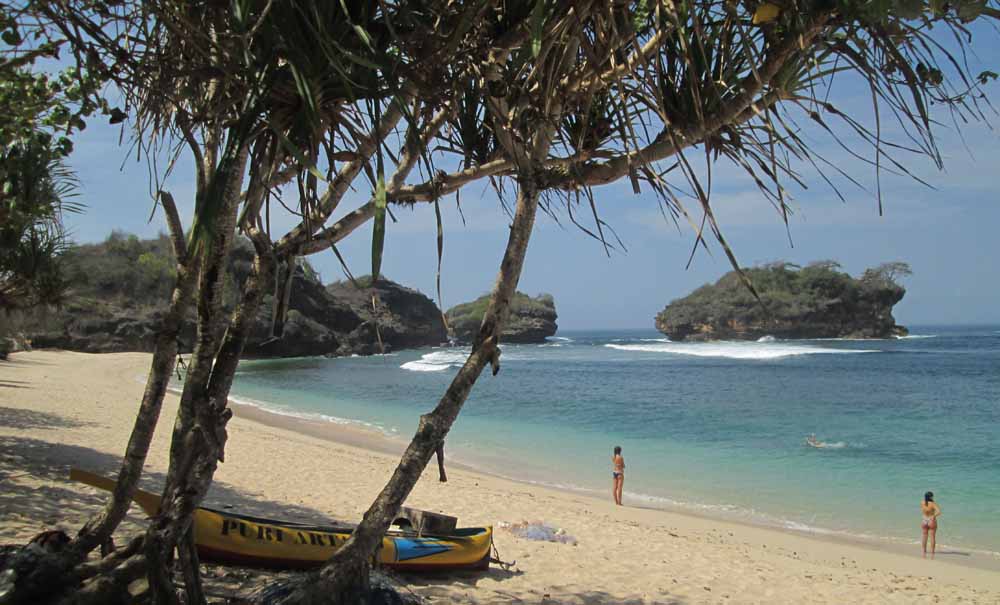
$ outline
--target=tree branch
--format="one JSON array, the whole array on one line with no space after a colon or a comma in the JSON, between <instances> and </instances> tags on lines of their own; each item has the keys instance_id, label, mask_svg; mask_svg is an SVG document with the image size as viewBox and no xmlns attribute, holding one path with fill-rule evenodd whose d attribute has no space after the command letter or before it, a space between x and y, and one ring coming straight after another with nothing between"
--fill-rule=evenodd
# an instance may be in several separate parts
<instances>
[{"instance_id":1,"label":"tree branch","mask_svg":"<svg viewBox=\"0 0 1000 605\"><path fill-rule=\"evenodd\" d=\"M443 108L428 122L419 138L408 134L405 147L396 169L387 186L387 199L395 203L394 192L404 188L403 183L411 171L420 155L427 147L453 111L452 105ZM332 226L322 230L304 244L295 252L299 255L308 255L324 250L335 244L374 216L375 206L371 201L346 216Z\"/></svg>"},{"instance_id":2,"label":"tree branch","mask_svg":"<svg viewBox=\"0 0 1000 605\"><path fill-rule=\"evenodd\" d=\"M300 224L283 236L274 249L279 256L283 256L309 240L317 226L322 226L335 209L353 181L377 149L377 142L385 139L403 116L402 106L413 98L412 88L406 88L399 98L391 102L381 121L369 136L362 140L358 147L356 158L344 164L319 201L319 210L312 216L306 217Z\"/></svg>"},{"instance_id":3,"label":"tree branch","mask_svg":"<svg viewBox=\"0 0 1000 605\"><path fill-rule=\"evenodd\" d=\"M165 216L176 261L178 265L187 265L187 245L184 235L183 228L175 202L171 194L163 190L158 191L160 203L163 207Z\"/></svg>"}]
</instances>

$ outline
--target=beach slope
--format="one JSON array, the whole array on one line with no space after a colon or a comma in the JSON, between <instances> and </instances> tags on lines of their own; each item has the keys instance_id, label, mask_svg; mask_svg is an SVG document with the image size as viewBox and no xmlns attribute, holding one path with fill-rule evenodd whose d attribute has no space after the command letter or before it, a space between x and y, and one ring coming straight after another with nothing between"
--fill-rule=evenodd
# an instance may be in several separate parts
<instances>
[{"instance_id":1,"label":"beach slope","mask_svg":"<svg viewBox=\"0 0 1000 605\"><path fill-rule=\"evenodd\" d=\"M517 564L508 572L494 566L489 572L406 579L416 593L439 602L500 603L1000 603L1000 576L995 561L968 561L964 553L944 552L934 561L868 546L655 510L615 506L609 501L513 482L455 467L449 468L449 483L439 483L432 463L411 496L408 505L459 516L461 526L495 525L499 555ZM41 530L59 526L71 532L104 503L105 494L67 479L71 465L113 476L128 439L150 361L148 353L96 354L41 351L15 354L0 364L0 531L3 543L23 542ZM390 476L402 445L362 431L330 423L319 424L278 416L245 406L234 406L225 463L220 466L207 504L253 514L304 521L357 520ZM166 467L169 431L176 409L176 397L168 394L142 486L158 492ZM537 542L513 536L503 524L541 520L575 538L576 543ZM141 515L136 509L119 531L123 535L140 527Z\"/></svg>"}]
</instances>

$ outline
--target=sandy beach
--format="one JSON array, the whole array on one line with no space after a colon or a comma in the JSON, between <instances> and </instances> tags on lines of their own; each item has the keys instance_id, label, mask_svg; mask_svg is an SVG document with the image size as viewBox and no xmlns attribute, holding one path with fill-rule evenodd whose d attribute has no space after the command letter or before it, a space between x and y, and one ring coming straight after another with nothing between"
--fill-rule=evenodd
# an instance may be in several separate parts
<instances>
[{"instance_id":1,"label":"sandy beach","mask_svg":"<svg viewBox=\"0 0 1000 605\"><path fill-rule=\"evenodd\" d=\"M940 552L936 560L920 559L919 548L896 550L657 510L614 506L611 501L514 482L449 465L449 482L439 484L433 460L407 505L459 516L461 526L495 525L495 544L503 560L516 561L514 569L409 579L413 591L436 602L511 603L1000 603L1000 575L996 562L955 551ZM58 527L73 531L104 502L105 493L68 481L68 468L77 466L112 476L127 442L151 355L135 353L96 355L69 352L39 351L15 354L0 364L0 531L3 543L23 542L42 529ZM249 513L320 522L330 520L357 520L394 469L399 444L360 430L330 423L318 424L237 405L229 430L226 462L220 466L208 503ZM169 429L176 409L176 396L168 394L148 462L143 486L157 492L166 468ZM500 526L523 521L543 521L576 538L576 544L538 542L515 537ZM136 513L119 530L122 535L136 530L142 516ZM947 520L942 522L941 540L947 542ZM914 510L914 537L919 534Z\"/></svg>"}]
</instances>

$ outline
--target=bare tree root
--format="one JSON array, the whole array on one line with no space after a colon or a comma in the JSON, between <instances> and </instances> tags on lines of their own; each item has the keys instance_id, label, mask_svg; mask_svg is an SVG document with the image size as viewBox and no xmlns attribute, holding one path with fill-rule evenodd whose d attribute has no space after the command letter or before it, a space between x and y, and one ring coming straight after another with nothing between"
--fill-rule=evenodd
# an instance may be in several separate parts
<instances>
[{"instance_id":1,"label":"bare tree root","mask_svg":"<svg viewBox=\"0 0 1000 605\"><path fill-rule=\"evenodd\" d=\"M125 603L133 600L128 593L128 584L145 573L145 560L136 554L142 551L143 540L141 536L134 539L124 548L118 550L99 560L72 565L77 555L69 549L59 552L50 552L34 543L21 548L7 559L4 570L0 576L0 602L4 605L34 604L46 602L63 603Z\"/></svg>"}]
</instances>

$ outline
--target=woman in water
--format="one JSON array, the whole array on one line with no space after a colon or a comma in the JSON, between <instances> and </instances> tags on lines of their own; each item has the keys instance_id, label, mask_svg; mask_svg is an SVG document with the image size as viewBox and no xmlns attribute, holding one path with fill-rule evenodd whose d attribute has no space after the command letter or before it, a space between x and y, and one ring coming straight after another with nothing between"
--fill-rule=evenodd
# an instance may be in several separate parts
<instances>
[{"instance_id":1,"label":"woman in water","mask_svg":"<svg viewBox=\"0 0 1000 605\"><path fill-rule=\"evenodd\" d=\"M927 551L928 535L930 539L931 558L934 559L936 544L936 532L938 525L937 518L942 514L941 509L934 500L933 492L929 491L925 493L924 498L921 504L922 520L921 524L922 532L922 540L923 556L927 557Z\"/></svg>"},{"instance_id":2,"label":"woman in water","mask_svg":"<svg viewBox=\"0 0 1000 605\"><path fill-rule=\"evenodd\" d=\"M613 452L613 456L612 460L613 464L613 497L617 505L622 505L622 496L625 464L623 456L621 454L622 448L619 446L615 446Z\"/></svg>"}]
</instances>

